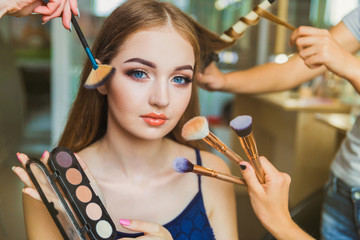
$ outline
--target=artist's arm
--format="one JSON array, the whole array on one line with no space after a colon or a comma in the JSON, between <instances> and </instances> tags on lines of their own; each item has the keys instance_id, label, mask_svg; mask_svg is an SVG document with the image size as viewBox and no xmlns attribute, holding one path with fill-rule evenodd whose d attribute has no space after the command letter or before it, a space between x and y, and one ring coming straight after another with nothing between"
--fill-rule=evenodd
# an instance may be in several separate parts
<instances>
[{"instance_id":1,"label":"artist's arm","mask_svg":"<svg viewBox=\"0 0 360 240\"><path fill-rule=\"evenodd\" d=\"M308 81L324 72L326 68L322 66L315 69L311 69L306 65L301 57L297 54L290 58L288 62L282 64L268 63L251 68L246 70L227 73L223 73L212 63L198 78L200 85L206 89L231 92L236 93L260 93L285 90L290 89L303 83ZM351 44L353 38L352 34L347 34L348 30L344 24L341 22L329 30L334 39L347 51L351 53L357 50L357 47Z\"/></svg>"},{"instance_id":2,"label":"artist's arm","mask_svg":"<svg viewBox=\"0 0 360 240\"><path fill-rule=\"evenodd\" d=\"M236 208L235 193L233 184L216 179L202 176L201 179L201 187L206 211L213 231L217 239L231 239L233 240L238 239L237 220L237 213ZM227 164L221 159L215 155L205 151L201 151L201 157L204 167L207 167L223 173L231 174Z\"/></svg>"},{"instance_id":3,"label":"artist's arm","mask_svg":"<svg viewBox=\"0 0 360 240\"><path fill-rule=\"evenodd\" d=\"M345 40L342 47L328 30L304 26L300 27L294 31L291 37L291 41L296 44L300 56L304 61L304 62L309 68L314 69L323 66L337 75L346 79L351 83L358 92L360 92L360 60L350 53L360 48L360 43L347 27L342 22L339 26L342 37Z\"/></svg>"},{"instance_id":4,"label":"artist's arm","mask_svg":"<svg viewBox=\"0 0 360 240\"><path fill-rule=\"evenodd\" d=\"M246 167L242 172L243 176L246 181L250 200L255 213L265 228L278 240L309 240L313 238L302 230L291 218L288 208L288 202L290 182L291 180L288 174L280 172L264 157L259 157L265 173L265 184L260 184L255 174L254 170L248 162L242 162L239 164Z\"/></svg>"}]
</instances>

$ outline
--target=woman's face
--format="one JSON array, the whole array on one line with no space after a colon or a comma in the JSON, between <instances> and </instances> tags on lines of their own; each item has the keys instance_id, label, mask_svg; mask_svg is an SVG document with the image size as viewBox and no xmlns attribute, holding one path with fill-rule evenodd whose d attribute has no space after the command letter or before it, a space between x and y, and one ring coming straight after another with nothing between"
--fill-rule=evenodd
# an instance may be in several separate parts
<instances>
[{"instance_id":1,"label":"woman's face","mask_svg":"<svg viewBox=\"0 0 360 240\"><path fill-rule=\"evenodd\" d=\"M172 27L164 27L135 33L123 44L115 58L111 61L111 65L116 68L116 73L106 86L105 90L108 96L109 112L109 118L108 131L113 127L137 137L150 140L153 139L158 139L165 136L174 128L187 107L191 96L193 72L195 61L193 48L189 42L182 37Z\"/></svg>"}]
</instances>

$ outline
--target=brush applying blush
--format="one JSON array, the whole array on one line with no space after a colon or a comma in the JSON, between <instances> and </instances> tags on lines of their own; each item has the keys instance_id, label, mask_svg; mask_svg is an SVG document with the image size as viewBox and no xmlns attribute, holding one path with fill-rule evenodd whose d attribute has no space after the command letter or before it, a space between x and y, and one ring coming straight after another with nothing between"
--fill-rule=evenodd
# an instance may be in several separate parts
<instances>
[{"instance_id":1,"label":"brush applying blush","mask_svg":"<svg viewBox=\"0 0 360 240\"><path fill-rule=\"evenodd\" d=\"M84 85L84 87L90 89L94 89L105 84L113 75L116 69L112 67L113 66L103 64L99 64L96 62L94 57L82 32L80 27L73 13L71 13L71 22L74 27L79 38L92 65L92 70L89 75ZM49 0L41 0L44 2L49 4Z\"/></svg>"},{"instance_id":2,"label":"brush applying blush","mask_svg":"<svg viewBox=\"0 0 360 240\"><path fill-rule=\"evenodd\" d=\"M257 147L255 139L253 134L252 133L252 117L247 115L242 115L244 116L239 116L234 119L230 122L230 126L238 136L240 141L241 145L255 170L258 180L262 183L266 182L265 181L264 173L263 169L259 160L259 156Z\"/></svg>"},{"instance_id":3,"label":"brush applying blush","mask_svg":"<svg viewBox=\"0 0 360 240\"><path fill-rule=\"evenodd\" d=\"M229 148L209 130L208 122L205 117L199 116L193 118L186 123L184 125L182 129L182 135L184 139L188 141L197 140L202 140L217 150L231 160L237 164L244 160Z\"/></svg>"},{"instance_id":4,"label":"brush applying blush","mask_svg":"<svg viewBox=\"0 0 360 240\"><path fill-rule=\"evenodd\" d=\"M189 160L183 157L178 157L174 159L173 164L173 169L178 172L180 173L184 173L191 172L201 175L215 178L221 180L245 186L246 184L243 180L237 177L227 174L223 173L207 168L191 163Z\"/></svg>"}]
</instances>

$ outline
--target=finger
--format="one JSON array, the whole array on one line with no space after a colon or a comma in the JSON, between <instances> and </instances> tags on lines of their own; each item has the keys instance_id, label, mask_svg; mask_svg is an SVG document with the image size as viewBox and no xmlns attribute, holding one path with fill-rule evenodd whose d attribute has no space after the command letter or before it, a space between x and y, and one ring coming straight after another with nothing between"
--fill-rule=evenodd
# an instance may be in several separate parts
<instances>
[{"instance_id":1,"label":"finger","mask_svg":"<svg viewBox=\"0 0 360 240\"><path fill-rule=\"evenodd\" d=\"M29 159L28 156L22 153L18 153L16 154L18 159L24 168L26 167L26 164Z\"/></svg>"},{"instance_id":2,"label":"finger","mask_svg":"<svg viewBox=\"0 0 360 240\"><path fill-rule=\"evenodd\" d=\"M266 157L262 156L259 157L261 158L259 158L264 170L266 176L268 174L273 175L281 173L270 163L270 162Z\"/></svg>"},{"instance_id":3,"label":"finger","mask_svg":"<svg viewBox=\"0 0 360 240\"><path fill-rule=\"evenodd\" d=\"M47 16L51 15L61 6L62 2L63 1L52 1L50 2L44 6L40 6L35 9L34 10L35 13L41 14Z\"/></svg>"},{"instance_id":4,"label":"finger","mask_svg":"<svg viewBox=\"0 0 360 240\"><path fill-rule=\"evenodd\" d=\"M251 192L259 193L264 191L262 186L258 179L257 178L254 170L250 163L246 162L247 161L242 161L241 163L240 161L241 172L245 181L247 185L248 191Z\"/></svg>"},{"instance_id":5,"label":"finger","mask_svg":"<svg viewBox=\"0 0 360 240\"><path fill-rule=\"evenodd\" d=\"M67 1L61 1L61 3L59 7L54 11L56 12L54 12L48 16L43 17L43 21L48 21L54 18L60 17L64 9L65 5Z\"/></svg>"},{"instance_id":6,"label":"finger","mask_svg":"<svg viewBox=\"0 0 360 240\"><path fill-rule=\"evenodd\" d=\"M50 156L49 152L45 150L43 154L40 159L40 161L44 163L46 166L48 164L49 156Z\"/></svg>"},{"instance_id":7,"label":"finger","mask_svg":"<svg viewBox=\"0 0 360 240\"><path fill-rule=\"evenodd\" d=\"M27 187L28 188L25 188L21 191L25 194L26 194L31 197L37 200L42 202L42 200L39 194L35 189Z\"/></svg>"},{"instance_id":8,"label":"finger","mask_svg":"<svg viewBox=\"0 0 360 240\"><path fill-rule=\"evenodd\" d=\"M167 236L168 232L166 229L159 224L150 222L146 222L138 220L134 220L120 219L120 224L124 227L128 229L133 231L142 232L146 235L156 236L160 237L164 237Z\"/></svg>"},{"instance_id":9,"label":"finger","mask_svg":"<svg viewBox=\"0 0 360 240\"><path fill-rule=\"evenodd\" d=\"M72 14L71 16L70 3L67 1L66 1L63 12L62 13L62 21L63 25L66 29L70 30L71 26L70 21L71 23L71 18Z\"/></svg>"},{"instance_id":10,"label":"finger","mask_svg":"<svg viewBox=\"0 0 360 240\"><path fill-rule=\"evenodd\" d=\"M76 0L71 0L69 1L70 3L71 12L73 12L75 16L80 16L80 15L77 2Z\"/></svg>"},{"instance_id":11,"label":"finger","mask_svg":"<svg viewBox=\"0 0 360 240\"><path fill-rule=\"evenodd\" d=\"M22 168L20 167L16 167L16 166L12 168L12 170L19 178L25 185L27 187L34 187L30 178L26 171Z\"/></svg>"},{"instance_id":12,"label":"finger","mask_svg":"<svg viewBox=\"0 0 360 240\"><path fill-rule=\"evenodd\" d=\"M323 59L317 55L312 55L314 56L311 56L305 59L304 63L311 69L314 69L320 67L324 65Z\"/></svg>"},{"instance_id":13,"label":"finger","mask_svg":"<svg viewBox=\"0 0 360 240\"><path fill-rule=\"evenodd\" d=\"M312 47L308 47L303 49L300 51L299 52L299 56L304 60L305 60L310 57L317 54L318 52L318 51L317 47L313 46Z\"/></svg>"}]
</instances>

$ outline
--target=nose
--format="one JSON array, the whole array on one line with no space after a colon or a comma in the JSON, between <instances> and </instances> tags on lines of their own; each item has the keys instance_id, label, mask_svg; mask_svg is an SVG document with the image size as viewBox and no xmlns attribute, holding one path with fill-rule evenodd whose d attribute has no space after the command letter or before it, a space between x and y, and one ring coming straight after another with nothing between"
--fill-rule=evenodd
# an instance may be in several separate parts
<instances>
[{"instance_id":1,"label":"nose","mask_svg":"<svg viewBox=\"0 0 360 240\"><path fill-rule=\"evenodd\" d=\"M150 96L149 103L151 105L161 108L165 107L169 105L169 92L168 85L166 81L155 81L152 87L152 91Z\"/></svg>"}]
</instances>

